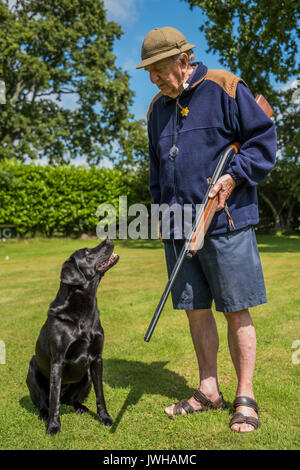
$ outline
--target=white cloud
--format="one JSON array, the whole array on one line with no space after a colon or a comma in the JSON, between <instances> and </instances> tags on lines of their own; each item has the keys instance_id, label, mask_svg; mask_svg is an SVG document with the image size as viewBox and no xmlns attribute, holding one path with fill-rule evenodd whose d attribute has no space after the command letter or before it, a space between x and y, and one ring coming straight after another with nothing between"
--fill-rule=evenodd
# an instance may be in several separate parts
<instances>
[{"instance_id":1,"label":"white cloud","mask_svg":"<svg viewBox=\"0 0 300 470\"><path fill-rule=\"evenodd\" d=\"M107 11L107 16L109 20L114 21L121 23L133 23L137 21L139 16L138 7L144 0L104 0L104 6Z\"/></svg>"},{"instance_id":2,"label":"white cloud","mask_svg":"<svg viewBox=\"0 0 300 470\"><path fill-rule=\"evenodd\" d=\"M283 91L287 91L289 89L297 88L299 85L299 79L293 79L293 80L281 86L280 89Z\"/></svg>"},{"instance_id":3,"label":"white cloud","mask_svg":"<svg viewBox=\"0 0 300 470\"><path fill-rule=\"evenodd\" d=\"M300 79L293 79L293 80L281 86L280 90L285 91L289 90L290 89L294 89L295 91L293 93L291 102L296 105L300 106Z\"/></svg>"},{"instance_id":4,"label":"white cloud","mask_svg":"<svg viewBox=\"0 0 300 470\"><path fill-rule=\"evenodd\" d=\"M16 5L16 0L6 0L6 4L7 3L10 10L12 10Z\"/></svg>"}]
</instances>

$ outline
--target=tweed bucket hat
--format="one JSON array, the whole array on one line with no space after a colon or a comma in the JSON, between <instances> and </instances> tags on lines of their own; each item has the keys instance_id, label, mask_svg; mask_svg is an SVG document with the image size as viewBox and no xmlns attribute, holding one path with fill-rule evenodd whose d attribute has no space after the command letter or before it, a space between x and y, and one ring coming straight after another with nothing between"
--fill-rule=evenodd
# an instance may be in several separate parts
<instances>
[{"instance_id":1,"label":"tweed bucket hat","mask_svg":"<svg viewBox=\"0 0 300 470\"><path fill-rule=\"evenodd\" d=\"M142 68L169 57L189 50L197 46L189 44L184 35L178 30L172 27L167 26L160 28L156 28L150 31L146 36L143 42L141 54L142 61L140 63L136 68L138 69Z\"/></svg>"}]
</instances>

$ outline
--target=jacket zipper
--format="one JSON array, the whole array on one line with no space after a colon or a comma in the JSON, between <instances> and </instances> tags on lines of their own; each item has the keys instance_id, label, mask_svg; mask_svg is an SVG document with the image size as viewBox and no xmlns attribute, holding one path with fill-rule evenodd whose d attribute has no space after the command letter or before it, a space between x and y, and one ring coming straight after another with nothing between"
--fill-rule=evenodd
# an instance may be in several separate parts
<instances>
[{"instance_id":1,"label":"jacket zipper","mask_svg":"<svg viewBox=\"0 0 300 470\"><path fill-rule=\"evenodd\" d=\"M173 147L177 145L179 126L178 113L178 107L179 99L177 96L175 104L175 113L174 140ZM175 202L178 203L179 198L178 191L176 174L175 169L175 162L177 154L172 158L173 164L173 176L174 186L175 198Z\"/></svg>"}]
</instances>

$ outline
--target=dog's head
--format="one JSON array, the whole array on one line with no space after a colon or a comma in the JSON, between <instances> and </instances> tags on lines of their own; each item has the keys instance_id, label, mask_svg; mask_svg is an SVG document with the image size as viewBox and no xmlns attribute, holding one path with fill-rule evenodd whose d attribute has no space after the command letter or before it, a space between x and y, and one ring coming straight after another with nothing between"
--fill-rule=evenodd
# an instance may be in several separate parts
<instances>
[{"instance_id":1,"label":"dog's head","mask_svg":"<svg viewBox=\"0 0 300 470\"><path fill-rule=\"evenodd\" d=\"M64 284L85 287L96 277L100 279L104 274L108 270L117 263L119 256L113 253L114 245L112 241L108 238L94 248L85 248L75 251L65 263L63 264L61 274L61 280Z\"/></svg>"}]
</instances>

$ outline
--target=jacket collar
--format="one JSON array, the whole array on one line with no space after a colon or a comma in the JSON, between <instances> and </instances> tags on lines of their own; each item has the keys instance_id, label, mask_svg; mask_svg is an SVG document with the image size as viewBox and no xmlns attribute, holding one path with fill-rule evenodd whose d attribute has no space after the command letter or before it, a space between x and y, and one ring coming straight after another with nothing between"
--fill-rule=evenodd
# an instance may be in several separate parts
<instances>
[{"instance_id":1,"label":"jacket collar","mask_svg":"<svg viewBox=\"0 0 300 470\"><path fill-rule=\"evenodd\" d=\"M195 66L195 68L190 76L186 82L188 85L182 92L180 96L181 97L185 96L187 94L199 84L205 76L208 70L208 68L201 62L195 62L191 65ZM164 98L164 103L166 104L174 100L176 98L172 98L165 95Z\"/></svg>"}]
</instances>

